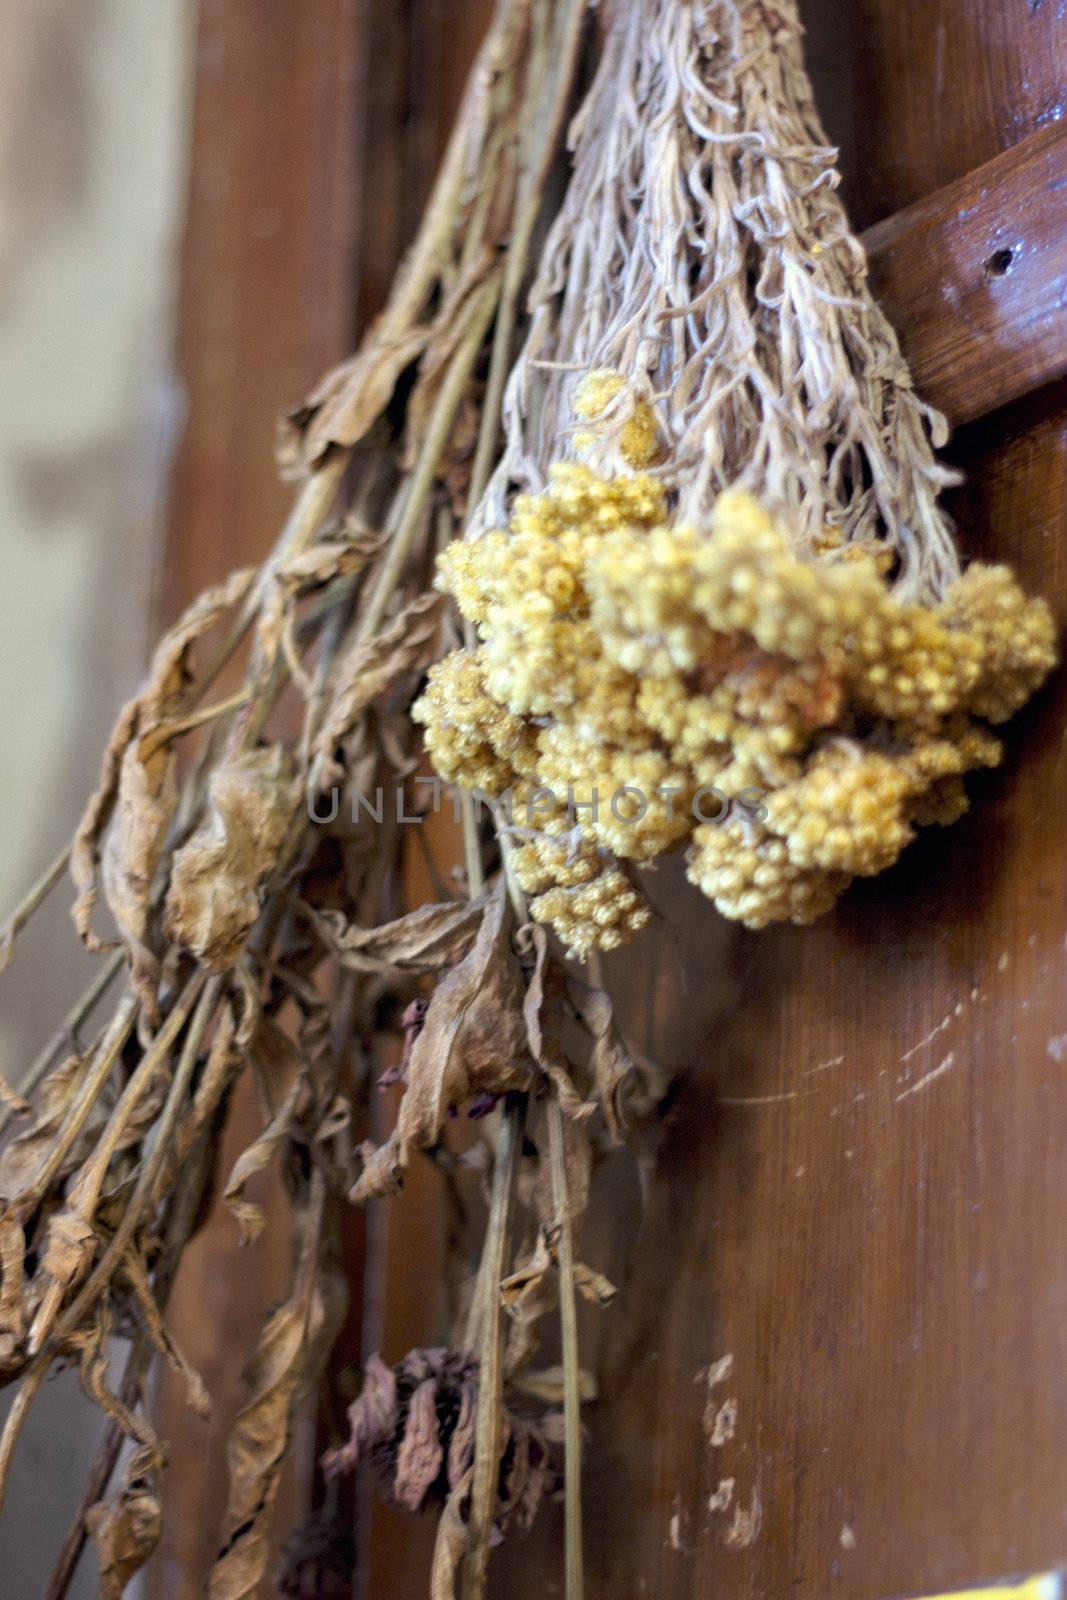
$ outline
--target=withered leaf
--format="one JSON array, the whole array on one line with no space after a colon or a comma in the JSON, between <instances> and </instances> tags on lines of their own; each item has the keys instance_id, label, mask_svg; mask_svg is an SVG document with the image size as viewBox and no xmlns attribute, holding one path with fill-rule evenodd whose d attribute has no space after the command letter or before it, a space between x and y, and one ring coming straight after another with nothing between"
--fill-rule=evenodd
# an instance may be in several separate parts
<instances>
[{"instance_id":1,"label":"withered leaf","mask_svg":"<svg viewBox=\"0 0 1067 1600\"><path fill-rule=\"evenodd\" d=\"M584 1118L594 1111L593 1101L584 1101L575 1088L562 1056L548 1030L559 1027L561 1004L565 988L565 975L551 957L546 927L530 922L520 930L521 941L534 955L534 965L528 978L523 1006L523 1017L529 1051L554 1086L562 1109L571 1118Z\"/></svg>"},{"instance_id":2,"label":"withered leaf","mask_svg":"<svg viewBox=\"0 0 1067 1600\"><path fill-rule=\"evenodd\" d=\"M419 446L426 432L433 409L453 356L469 333L472 320L477 318L479 310L477 293L493 264L493 250L484 246L477 258L443 297L434 319L426 352L419 364L417 378L407 402L404 450L400 464L409 470L416 460Z\"/></svg>"},{"instance_id":3,"label":"withered leaf","mask_svg":"<svg viewBox=\"0 0 1067 1600\"><path fill-rule=\"evenodd\" d=\"M533 1251L527 1261L501 1282L501 1300L506 1310L517 1324L532 1325L557 1304L555 1246L559 1231L540 1227Z\"/></svg>"},{"instance_id":4,"label":"withered leaf","mask_svg":"<svg viewBox=\"0 0 1067 1600\"><path fill-rule=\"evenodd\" d=\"M572 1002L593 1041L590 1062L594 1089L599 1100L610 1132L616 1137L623 1123L623 1093L626 1082L633 1069L633 1062L615 1024L611 998L604 989L587 985L573 977L569 977L569 991Z\"/></svg>"},{"instance_id":5,"label":"withered leaf","mask_svg":"<svg viewBox=\"0 0 1067 1600\"><path fill-rule=\"evenodd\" d=\"M20 1119L24 1119L32 1114L32 1105L14 1090L4 1077L0 1073L0 1105L6 1107L11 1116Z\"/></svg>"},{"instance_id":6,"label":"withered leaf","mask_svg":"<svg viewBox=\"0 0 1067 1600\"><path fill-rule=\"evenodd\" d=\"M295 1409L308 1384L315 1380L328 1317L320 1271L318 1235L321 1224L321 1207L308 1209L301 1218L299 1263L291 1297L268 1319L246 1373L248 1396L234 1423L228 1440L229 1494L223 1521L221 1548L207 1580L207 1600L242 1600L257 1593L270 1557L270 1515L277 1493L281 1466L289 1446Z\"/></svg>"},{"instance_id":7,"label":"withered leaf","mask_svg":"<svg viewBox=\"0 0 1067 1600\"><path fill-rule=\"evenodd\" d=\"M617 1289L603 1274L599 1273L580 1262L575 1262L573 1274L575 1286L582 1297L592 1304L602 1306L609 1304L617 1295Z\"/></svg>"},{"instance_id":8,"label":"withered leaf","mask_svg":"<svg viewBox=\"0 0 1067 1600\"><path fill-rule=\"evenodd\" d=\"M305 1083L299 1058L287 1037L269 1018L260 1021L250 1046L250 1056L272 1112L268 1125L255 1141L237 1157L225 1186L224 1197L238 1223L243 1244L259 1236L265 1223L262 1207L247 1199L244 1189L249 1179L266 1168L291 1130Z\"/></svg>"},{"instance_id":9,"label":"withered leaf","mask_svg":"<svg viewBox=\"0 0 1067 1600\"><path fill-rule=\"evenodd\" d=\"M174 803L173 755L158 733L180 705L185 690L189 649L229 608L246 596L255 575L251 569L234 572L225 583L205 592L162 639L154 655L145 686L121 710L103 758L100 779L77 828L72 845L70 869L78 894L72 913L81 938L91 949L103 948L88 923L97 893L97 862L101 839L114 815L117 838L111 843L105 888L123 938L132 940L134 951L142 943L148 914L147 898ZM143 819L138 809L142 803L146 808Z\"/></svg>"},{"instance_id":10,"label":"withered leaf","mask_svg":"<svg viewBox=\"0 0 1067 1600\"><path fill-rule=\"evenodd\" d=\"M111 1318L106 1301L100 1301L91 1322L69 1336L68 1345L79 1356L79 1376L84 1392L122 1431L126 1437L152 1453L158 1464L160 1457L159 1441L143 1412L130 1410L108 1386L110 1352Z\"/></svg>"},{"instance_id":11,"label":"withered leaf","mask_svg":"<svg viewBox=\"0 0 1067 1600\"><path fill-rule=\"evenodd\" d=\"M520 1171L520 1192L524 1201L543 1225L555 1229L561 1220L552 1177L551 1163L548 1156L549 1137L543 1104L538 1104L527 1129L539 1153L535 1160L523 1161ZM573 1224L578 1224L587 1209L592 1169L592 1149L586 1121L563 1118L561 1123L567 1208Z\"/></svg>"},{"instance_id":12,"label":"withered leaf","mask_svg":"<svg viewBox=\"0 0 1067 1600\"><path fill-rule=\"evenodd\" d=\"M346 1444L325 1454L321 1463L327 1479L354 1469L367 1451L381 1438L389 1436L395 1425L397 1409L397 1383L394 1370L385 1364L378 1353L373 1353L365 1364L362 1391L348 1410L350 1437Z\"/></svg>"},{"instance_id":13,"label":"withered leaf","mask_svg":"<svg viewBox=\"0 0 1067 1600\"><path fill-rule=\"evenodd\" d=\"M21 1351L27 1328L27 1312L24 1269L25 1255L25 1230L9 1204L0 1215L0 1369L11 1366Z\"/></svg>"},{"instance_id":14,"label":"withered leaf","mask_svg":"<svg viewBox=\"0 0 1067 1600\"><path fill-rule=\"evenodd\" d=\"M529 1088L534 1070L526 1051L522 1012L523 987L520 968L510 945L504 885L501 880L487 898L476 941L467 955L438 981L421 1030L413 1042L408 1064L408 1082L393 1135L381 1149L365 1148L365 1168L352 1194L357 1201L396 1191L412 1152L436 1141L450 1108L459 1108L480 1093L495 1094Z\"/></svg>"},{"instance_id":15,"label":"withered leaf","mask_svg":"<svg viewBox=\"0 0 1067 1600\"><path fill-rule=\"evenodd\" d=\"M185 1381L188 1405L201 1417L208 1418L211 1413L210 1399L202 1379L178 1346L164 1321L150 1284L148 1270L144 1262L135 1250L126 1253L123 1263L124 1272L133 1290L144 1324L152 1343L172 1368Z\"/></svg>"},{"instance_id":16,"label":"withered leaf","mask_svg":"<svg viewBox=\"0 0 1067 1600\"><path fill-rule=\"evenodd\" d=\"M411 601L383 631L370 640L353 643L335 668L329 712L315 741L312 763L323 784L329 784L336 776L333 765L335 748L345 740L372 702L405 673L422 670L434 656L442 606L440 595L426 593Z\"/></svg>"},{"instance_id":17,"label":"withered leaf","mask_svg":"<svg viewBox=\"0 0 1067 1600\"><path fill-rule=\"evenodd\" d=\"M357 575L380 551L383 543L381 533L347 522L343 526L344 536L333 540L325 540L291 555L272 573L273 580L261 610L257 626L257 644L263 658L271 662L281 649L295 681L308 697L312 692L312 685L299 658L295 635L296 599L338 578Z\"/></svg>"},{"instance_id":18,"label":"withered leaf","mask_svg":"<svg viewBox=\"0 0 1067 1600\"><path fill-rule=\"evenodd\" d=\"M31 1185L65 1118L85 1071L85 1059L79 1055L69 1055L45 1079L38 1092L37 1114L34 1122L14 1139L0 1155L0 1197L16 1202ZM79 1162L84 1146L79 1142L72 1151L62 1171L69 1172Z\"/></svg>"},{"instance_id":19,"label":"withered leaf","mask_svg":"<svg viewBox=\"0 0 1067 1600\"><path fill-rule=\"evenodd\" d=\"M476 1392L473 1385L467 1384L461 1389L459 1410L452 1437L449 1443L447 1466L447 1479L450 1489L455 1488L473 1463L474 1453L477 1409L476 1404Z\"/></svg>"},{"instance_id":20,"label":"withered leaf","mask_svg":"<svg viewBox=\"0 0 1067 1600\"><path fill-rule=\"evenodd\" d=\"M401 372L423 353L430 336L430 325L400 327L388 308L371 328L363 345L355 354L326 373L300 406L283 421L278 444L279 462L288 476L315 468L332 445L352 446L362 439L389 402Z\"/></svg>"},{"instance_id":21,"label":"withered leaf","mask_svg":"<svg viewBox=\"0 0 1067 1600\"><path fill-rule=\"evenodd\" d=\"M558 1226L542 1226L539 1230L533 1251L527 1261L501 1283L501 1300L514 1325L508 1342L507 1365L510 1372L521 1371L536 1346L535 1328L542 1318L555 1309L558 1303ZM606 1277L580 1262L574 1262L573 1279L576 1290L590 1303L600 1306L609 1304L618 1292Z\"/></svg>"},{"instance_id":22,"label":"withered leaf","mask_svg":"<svg viewBox=\"0 0 1067 1600\"><path fill-rule=\"evenodd\" d=\"M147 740L139 737L127 746L120 764L114 811L102 848L101 875L105 897L127 951L133 986L144 1001L150 1022L158 1019L156 996L160 963L148 943L151 912L151 890L177 800L174 754L169 746L160 747L146 757Z\"/></svg>"},{"instance_id":23,"label":"withered leaf","mask_svg":"<svg viewBox=\"0 0 1067 1600\"><path fill-rule=\"evenodd\" d=\"M555 1365L541 1369L525 1372L512 1378L512 1386L521 1393L526 1394L548 1406L562 1406L564 1402L565 1384L565 1373L562 1365ZM579 1398L584 1403L592 1403L599 1398L599 1390L595 1375L587 1369L581 1368L578 1375Z\"/></svg>"},{"instance_id":24,"label":"withered leaf","mask_svg":"<svg viewBox=\"0 0 1067 1600\"><path fill-rule=\"evenodd\" d=\"M143 1566L157 1545L162 1529L162 1512L158 1491L159 1451L151 1445L143 1445L134 1451L125 1465L119 1489L113 1497L92 1507L86 1514L86 1525L94 1543L99 1571L99 1600L121 1600L129 1581Z\"/></svg>"},{"instance_id":25,"label":"withered leaf","mask_svg":"<svg viewBox=\"0 0 1067 1600\"><path fill-rule=\"evenodd\" d=\"M397 919L374 928L362 928L349 923L339 911L312 913L314 925L328 948L351 971L386 974L403 971L426 974L453 964L468 952L485 909L485 895L472 900L446 901L424 905Z\"/></svg>"},{"instance_id":26,"label":"withered leaf","mask_svg":"<svg viewBox=\"0 0 1067 1600\"><path fill-rule=\"evenodd\" d=\"M263 887L275 865L302 793L284 749L276 745L240 754L214 771L210 780L207 818L175 856L165 908L165 927L169 937L193 953L211 971L223 971L236 961L259 914Z\"/></svg>"}]
</instances>

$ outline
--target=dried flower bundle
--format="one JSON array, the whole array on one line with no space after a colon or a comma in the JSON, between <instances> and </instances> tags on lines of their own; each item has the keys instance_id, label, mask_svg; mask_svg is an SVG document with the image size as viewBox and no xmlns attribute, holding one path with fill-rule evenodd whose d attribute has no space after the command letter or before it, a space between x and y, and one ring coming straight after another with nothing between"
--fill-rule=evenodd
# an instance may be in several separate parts
<instances>
[{"instance_id":1,"label":"dried flower bundle","mask_svg":"<svg viewBox=\"0 0 1067 1600\"><path fill-rule=\"evenodd\" d=\"M163 1452L145 1412L146 1373L157 1353L182 1374L194 1407L209 1399L166 1327L165 1304L213 1177L231 1091L247 1070L260 1090L264 1126L221 1185L244 1238L265 1225L248 1182L280 1164L293 1208L294 1272L289 1296L264 1325L230 1441L231 1482L208 1592L216 1600L255 1594L269 1566L272 1510L297 1411L335 1337L345 1293L333 1245L340 1205L396 1192L421 1150L439 1157L455 1112L480 1118L491 1200L475 1278L442 1348L370 1363L328 1473L370 1464L400 1504L441 1507L432 1595L484 1596L490 1543L533 1515L546 1483L548 1432L503 1395L527 1373L543 1316L559 1308L564 1366L549 1403L563 1402L568 1600L581 1600L577 1295L604 1305L613 1288L575 1256L594 1158L658 1092L620 1039L595 960L649 920L633 868L688 845L691 877L726 914L754 925L824 912L852 877L888 867L920 826L960 815L965 771L1000 759L993 734L1051 669L1055 644L1044 604L1026 600L1006 568L960 565L937 494L950 478L933 455L944 425L916 399L894 335L871 298L804 72L793 0L632 0L606 9L600 64L573 127L573 169L535 270L522 352L511 367L529 254L577 73L585 0L500 0L423 225L380 319L354 358L327 376L283 430L283 464L301 482L292 516L268 562L205 594L160 643L144 687L122 711L70 855L80 936L101 951L105 908L118 941L66 1026L74 1051L46 1049L2 1114L23 1124L0 1155L0 1373L21 1385L0 1439L0 1494L28 1406L53 1365L70 1361L112 1425L48 1593L60 1600L89 1533L107 1596L119 1596L160 1537ZM421 724L439 774L490 796L497 839L484 838L466 797L464 896L404 907L399 825L350 803L381 788L416 806ZM357 1044L387 993L397 1003L399 1114L387 1140L359 1144L372 1068ZM354 1555L330 1502L288 1547L285 1593L346 1592ZM16 911L1 950L62 875L64 857ZM113 1333L130 1342L119 1392L108 1387L105 1345ZM588 984L568 968L545 928L590 964ZM434 566L464 622L461 636L434 587ZM121 972L123 989L107 1021L101 1001ZM725 815L695 810L702 794L723 797ZM107 1492L124 1441L132 1441L116 1490ZM344 515L335 506L348 469L354 483Z\"/></svg>"},{"instance_id":2,"label":"dried flower bundle","mask_svg":"<svg viewBox=\"0 0 1067 1600\"><path fill-rule=\"evenodd\" d=\"M1053 620L1043 600L1027 600L1007 568L974 563L963 575L938 492L952 477L935 461L945 422L917 399L895 336L867 289L865 257L835 192L838 179L804 72L795 4L745 0L691 6L640 0L612 10L597 76L575 125L575 170L533 283L530 335L506 387L507 447L479 514L484 537L445 550L437 578L477 634L436 668L417 708L438 770L465 786L508 797L516 844L512 866L532 909L576 955L616 946L644 925L650 913L628 867L688 845L688 874L725 915L757 928L778 920L808 923L828 910L851 880L890 867L923 824L954 822L967 808L963 775L1001 760L1002 746L987 727L1010 718L1041 683L1057 659Z\"/></svg>"}]
</instances>

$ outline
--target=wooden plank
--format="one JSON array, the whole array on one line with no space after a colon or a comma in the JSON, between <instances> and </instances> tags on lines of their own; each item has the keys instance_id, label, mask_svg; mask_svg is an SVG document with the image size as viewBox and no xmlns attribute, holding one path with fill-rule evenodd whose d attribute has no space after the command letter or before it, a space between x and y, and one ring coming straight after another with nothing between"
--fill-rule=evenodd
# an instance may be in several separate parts
<instances>
[{"instance_id":1,"label":"wooden plank","mask_svg":"<svg viewBox=\"0 0 1067 1600\"><path fill-rule=\"evenodd\" d=\"M863 237L869 253L873 289L899 333L919 391L955 423L970 421L1067 373L1067 127L1055 126L1039 132L975 170L868 230Z\"/></svg>"},{"instance_id":2,"label":"wooden plank","mask_svg":"<svg viewBox=\"0 0 1067 1600\"><path fill-rule=\"evenodd\" d=\"M808 51L830 137L842 146L846 201L857 226L864 228L970 172L1038 130L1059 123L1067 113L1067 7L1058 0L937 0L937 4L903 4L888 0L801 0L800 10L809 33Z\"/></svg>"},{"instance_id":3,"label":"wooden plank","mask_svg":"<svg viewBox=\"0 0 1067 1600\"><path fill-rule=\"evenodd\" d=\"M280 527L293 491L279 482L272 460L276 416L352 344L360 107L358 92L362 8L352 0L200 0L194 77L187 219L182 251L177 358L188 410L170 484L167 540L157 623L168 619L205 586L240 565L260 562ZM268 1308L284 1296L291 1269L286 1201L276 1180L267 1190L268 1227L256 1244L242 1250L232 1218L218 1201L184 1261L168 1317L176 1336L206 1380L214 1405L208 1424L189 1412L182 1386L168 1370L160 1374L156 1411L171 1463L164 1480L165 1529L145 1585L146 1594L168 1600L190 1600L203 1594L227 1491L225 1435L245 1393L242 1373ZM235 1098L221 1169L257 1134L262 1117L247 1079ZM280 1490L275 1522L282 1535L303 1509L307 1484L290 1469Z\"/></svg>"}]
</instances>

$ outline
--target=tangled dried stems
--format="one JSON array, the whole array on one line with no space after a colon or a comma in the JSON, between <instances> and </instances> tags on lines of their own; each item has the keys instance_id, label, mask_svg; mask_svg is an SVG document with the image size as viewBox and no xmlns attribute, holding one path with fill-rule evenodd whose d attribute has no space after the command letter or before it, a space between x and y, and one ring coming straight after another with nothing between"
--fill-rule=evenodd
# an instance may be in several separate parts
<instances>
[{"instance_id":1,"label":"tangled dried stems","mask_svg":"<svg viewBox=\"0 0 1067 1600\"><path fill-rule=\"evenodd\" d=\"M629 1058L608 1024L571 1060L552 1033L581 1008L547 950L524 943L498 875L485 880L474 818L467 827L468 897L399 912L399 831L364 814L350 823L352 797L381 787L413 806L419 758L407 708L426 666L448 645L450 624L430 586L433 555L477 498L498 452L499 395L509 363L526 259L571 93L585 9L578 1L500 0L421 228L383 313L354 357L326 377L282 431L282 466L300 481L292 514L267 562L204 594L159 644L144 686L122 711L70 853L78 934L101 955L101 973L3 1108L19 1125L0 1157L0 1371L20 1386L0 1439L1 1493L29 1405L55 1364L75 1363L87 1394L113 1421L48 1590L55 1600L66 1592L88 1534L96 1547L102 1595L119 1596L160 1537L163 1453L144 1408L148 1366L158 1354L183 1376L191 1406L205 1411L210 1399L165 1325L166 1300L212 1180L228 1104L238 1077L250 1070L264 1106L264 1128L223 1179L223 1194L247 1240L265 1226L248 1182L274 1162L282 1167L294 1217L294 1275L289 1298L268 1318L248 1368L248 1396L230 1434L230 1491L207 1591L217 1600L256 1593L269 1561L271 1511L298 1404L320 1372L345 1296L330 1242L338 1203L394 1189L416 1150L440 1147L448 1113L512 1096L498 1117L496 1193L514 1194L522 1155L514 1134L532 1092L527 1149L548 1152L541 1100L565 1094L570 1116L585 1122L602 1103L613 1119ZM493 1203L478 1295L457 1310L457 1361L477 1346L470 1455L449 1485L435 1593L450 1594L461 1562L465 1594L483 1593L489 1540L511 1509L519 1439L541 1437L500 1402L508 1359L498 1314L502 1279L517 1267L511 1203ZM409 1031L401 1117L385 1152L354 1149L370 1068L351 1047L387 994L420 1001L420 1028ZM533 1352L532 1326L552 1300L554 1246L534 1272L513 1320ZM3 934L6 961L22 926L63 876L64 851L18 909ZM527 1169L523 1181L533 1228L554 1236L552 1203ZM130 1355L117 1393L108 1386L106 1355L110 1336L126 1338ZM125 974L110 1021L96 1020L108 987ZM347 1029L332 1014L339 976L346 986ZM118 1486L108 1491L123 1441L132 1443ZM334 510L346 473L353 481L349 511ZM395 440L395 397L403 377L404 427Z\"/></svg>"},{"instance_id":2,"label":"tangled dried stems","mask_svg":"<svg viewBox=\"0 0 1067 1600\"><path fill-rule=\"evenodd\" d=\"M836 193L838 176L814 107L794 0L713 0L697 6L642 0L610 8L604 54L573 129L574 173L533 281L528 339L505 389L506 448L475 521L480 538L445 550L437 579L469 623L464 648L436 667L416 710L438 769L462 785L507 798L517 844L514 869L537 917L578 955L624 943L651 915L631 868L687 846L689 877L726 916L756 927L823 916L855 876L885 871L924 825L952 823L968 808L963 776L1000 760L1002 747L987 727L1010 718L1042 682L1057 658L1049 607L1025 596L1007 568L974 564L963 574L938 493L952 478L934 457L945 423L917 398L894 333L868 291L866 260Z\"/></svg>"}]
</instances>

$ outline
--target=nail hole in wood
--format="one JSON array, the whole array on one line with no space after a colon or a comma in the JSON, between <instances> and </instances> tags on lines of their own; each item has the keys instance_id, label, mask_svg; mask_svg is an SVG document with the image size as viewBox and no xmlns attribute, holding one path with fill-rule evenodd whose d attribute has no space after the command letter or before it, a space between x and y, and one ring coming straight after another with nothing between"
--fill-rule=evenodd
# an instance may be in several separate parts
<instances>
[{"instance_id":1,"label":"nail hole in wood","mask_svg":"<svg viewBox=\"0 0 1067 1600\"><path fill-rule=\"evenodd\" d=\"M1015 256L1015 252L1012 248L1004 247L993 252L984 264L985 273L989 276L1004 276L1012 266Z\"/></svg>"}]
</instances>

